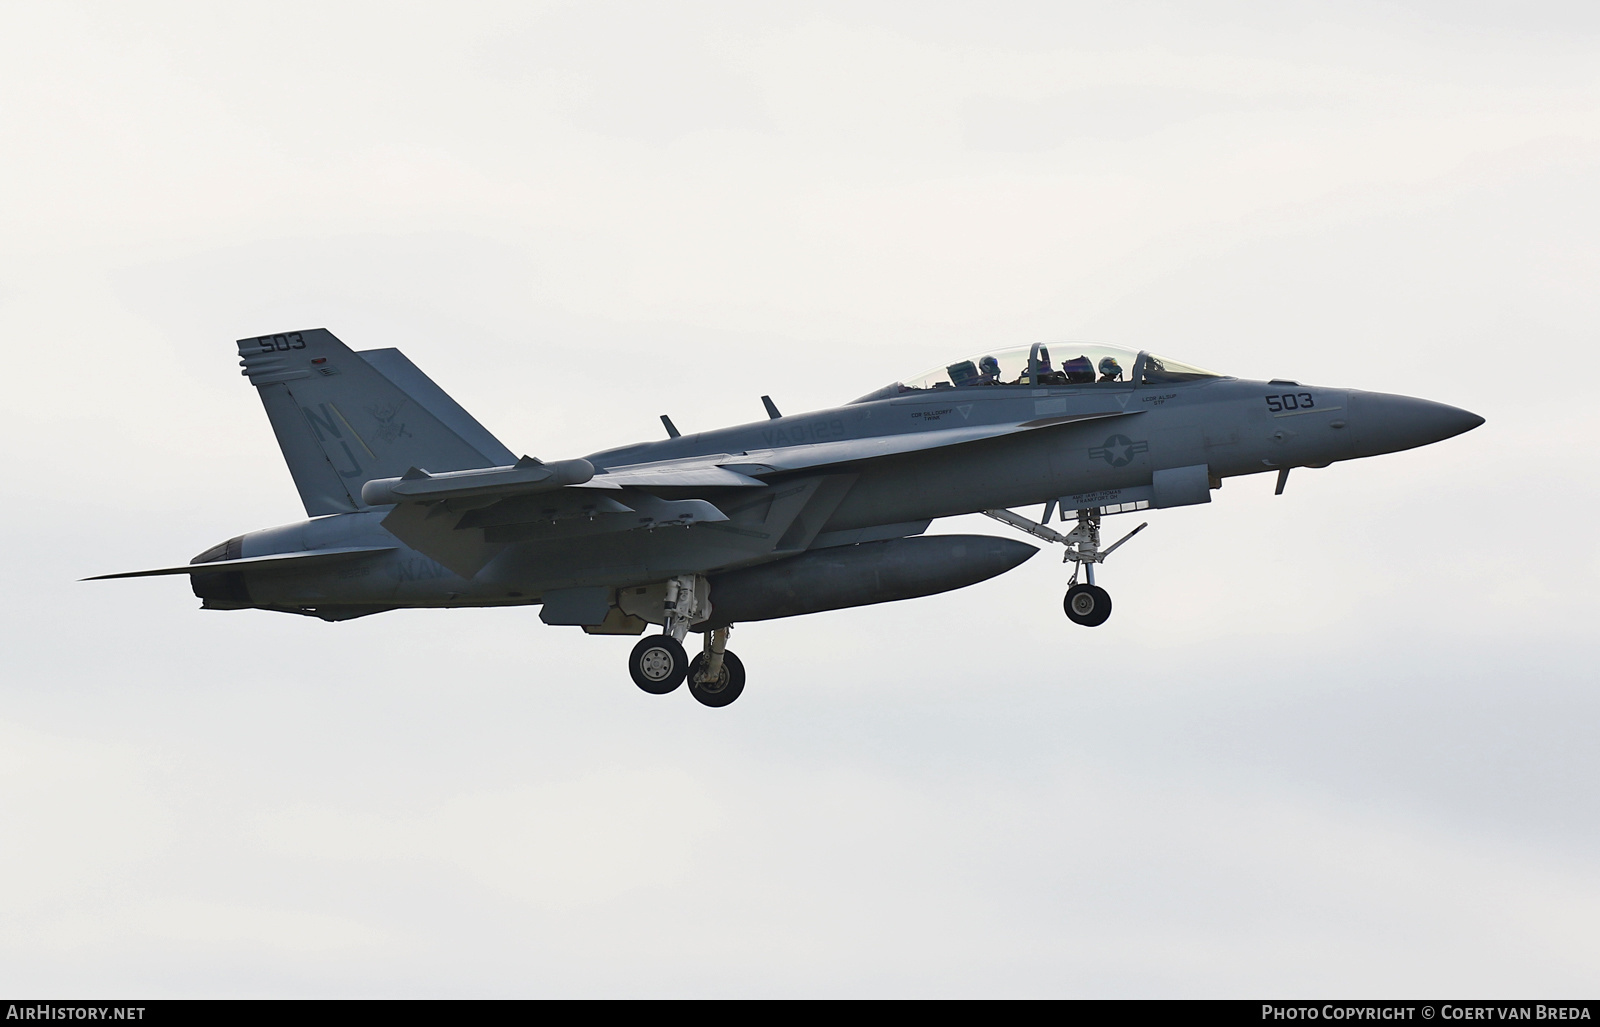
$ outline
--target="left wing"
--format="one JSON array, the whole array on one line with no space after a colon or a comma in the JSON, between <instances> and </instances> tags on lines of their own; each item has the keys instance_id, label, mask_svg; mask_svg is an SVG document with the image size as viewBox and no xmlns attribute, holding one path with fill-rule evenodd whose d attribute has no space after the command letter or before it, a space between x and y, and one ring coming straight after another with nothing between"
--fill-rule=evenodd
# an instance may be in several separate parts
<instances>
[{"instance_id":1,"label":"left wing","mask_svg":"<svg viewBox=\"0 0 1600 1027\"><path fill-rule=\"evenodd\" d=\"M741 452L712 454L597 469L586 459L546 463L526 457L512 466L431 474L415 468L400 477L367 481L360 494L369 505L395 504L382 526L408 545L469 579L508 544L596 534L730 521L727 511L701 498L662 499L648 490L665 488L738 489L766 487L765 476L814 471L803 500L785 516L798 517L814 490L818 508L805 516L818 529L843 493L820 485L825 478L848 480L846 464L947 447L1078 422L1136 415L1121 410L1038 418L1030 421L943 429ZM765 524L759 534L778 545L786 529Z\"/></svg>"},{"instance_id":2,"label":"left wing","mask_svg":"<svg viewBox=\"0 0 1600 1027\"><path fill-rule=\"evenodd\" d=\"M947 447L1070 423L1137 415L1143 411L1116 411L1042 417L1029 421L944 429L814 443L760 450L712 454L595 469L591 462L581 459L547 463L525 456L513 466L430 474L414 467L403 476L369 481L361 488L362 501L369 505L492 497L498 499L539 494L568 488L603 489L685 487L716 488L763 487L762 475L811 469Z\"/></svg>"},{"instance_id":3,"label":"left wing","mask_svg":"<svg viewBox=\"0 0 1600 1027\"><path fill-rule=\"evenodd\" d=\"M612 467L596 473L589 481L573 483L576 488L609 488L624 485L647 487L698 485L726 487L764 485L759 476L799 470L814 470L830 466L941 448L1072 423L1138 415L1143 412L1118 410L1040 418L1028 421L945 429L815 443L729 454L718 454Z\"/></svg>"}]
</instances>

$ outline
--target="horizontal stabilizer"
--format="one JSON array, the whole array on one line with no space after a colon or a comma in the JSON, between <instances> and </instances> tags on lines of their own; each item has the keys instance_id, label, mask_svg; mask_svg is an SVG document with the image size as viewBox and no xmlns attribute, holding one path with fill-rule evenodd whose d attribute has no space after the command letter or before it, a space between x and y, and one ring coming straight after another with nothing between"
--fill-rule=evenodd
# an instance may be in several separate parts
<instances>
[{"instance_id":1,"label":"horizontal stabilizer","mask_svg":"<svg viewBox=\"0 0 1600 1027\"><path fill-rule=\"evenodd\" d=\"M85 581L140 577L257 569L297 569L308 564L334 561L372 554L395 551L395 546L331 548L304 552L274 554L252 557L212 561L146 570L102 575L81 579Z\"/></svg>"}]
</instances>

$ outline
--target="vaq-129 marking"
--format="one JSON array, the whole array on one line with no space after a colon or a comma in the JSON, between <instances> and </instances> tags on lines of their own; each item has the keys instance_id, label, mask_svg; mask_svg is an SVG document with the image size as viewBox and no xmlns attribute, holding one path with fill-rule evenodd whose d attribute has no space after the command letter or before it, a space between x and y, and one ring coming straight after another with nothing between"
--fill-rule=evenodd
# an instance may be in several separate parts
<instances>
[{"instance_id":1,"label":"vaq-129 marking","mask_svg":"<svg viewBox=\"0 0 1600 1027\"><path fill-rule=\"evenodd\" d=\"M972 535L924 536L933 519L979 512L1063 549L1074 568L1064 602L1067 618L1090 627L1105 623L1112 606L1093 571L1145 524L1103 547L1102 522L1107 515L1208 502L1225 477L1275 471L1280 494L1291 469L1404 450L1450 438L1484 422L1466 410L1404 396L1225 377L1145 352L1067 343L990 351L885 387L837 408L787 417L765 396L766 421L684 436L663 416L667 438L560 461L518 458L395 348L354 352L324 329L247 338L237 343L244 369L263 404L310 519L233 537L182 565L103 577L187 574L204 609L264 609L342 620L400 608L541 605L541 620L598 634L636 635L659 625L631 651L630 676L646 693L665 694L684 682L705 706L726 706L742 693L746 672L726 641L733 624L926 596L981 582L1017 566L1038 550L1019 540ZM704 636L692 661L682 644L691 630ZM1009 508L1044 504L1037 522ZM1064 532L1048 527L1058 510Z\"/></svg>"}]
</instances>

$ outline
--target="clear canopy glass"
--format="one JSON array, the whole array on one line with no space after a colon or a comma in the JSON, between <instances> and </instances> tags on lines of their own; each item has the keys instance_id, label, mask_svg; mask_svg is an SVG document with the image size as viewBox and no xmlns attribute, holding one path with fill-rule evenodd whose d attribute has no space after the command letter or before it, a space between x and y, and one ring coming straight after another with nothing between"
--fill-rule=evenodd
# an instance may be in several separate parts
<instances>
[{"instance_id":1,"label":"clear canopy glass","mask_svg":"<svg viewBox=\"0 0 1600 1027\"><path fill-rule=\"evenodd\" d=\"M1143 384L1159 384L1176 383L1221 377L1216 373L1152 354L1146 353L1141 376Z\"/></svg>"},{"instance_id":2,"label":"clear canopy glass","mask_svg":"<svg viewBox=\"0 0 1600 1027\"><path fill-rule=\"evenodd\" d=\"M1219 377L1210 371L1146 353L1140 368L1139 353L1119 347L1073 343L1039 343L1032 346L986 351L900 381L896 391L948 389L998 385L1058 386L1131 385L1137 367L1143 384L1167 384Z\"/></svg>"}]
</instances>

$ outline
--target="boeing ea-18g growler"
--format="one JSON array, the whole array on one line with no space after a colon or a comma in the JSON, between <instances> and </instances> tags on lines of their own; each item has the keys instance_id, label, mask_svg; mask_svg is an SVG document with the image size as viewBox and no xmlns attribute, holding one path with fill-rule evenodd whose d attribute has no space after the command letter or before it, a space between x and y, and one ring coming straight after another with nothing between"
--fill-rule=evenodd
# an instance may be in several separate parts
<instances>
[{"instance_id":1,"label":"boeing ea-18g growler","mask_svg":"<svg viewBox=\"0 0 1600 1027\"><path fill-rule=\"evenodd\" d=\"M1275 471L1280 493L1290 470L1425 446L1475 428L1483 419L1459 408L1402 396L1223 376L1148 353L1071 343L988 351L897 382L836 408L786 417L764 396L768 420L685 436L663 415L666 438L565 460L519 459L395 348L353 352L325 329L244 338L237 344L245 374L257 390L310 519L244 534L210 548L185 565L103 577L187 574L204 609L270 609L338 621L401 608L542 605L541 620L598 634L648 635L633 648L629 670L638 688L662 695L684 683L701 704L724 707L742 693L746 671L725 643L734 624L927 596L983 581L1017 566L1038 550L1018 540L977 535L924 535L936 518L981 512L1044 542L1061 545L1073 570L1064 602L1067 618L1090 627L1106 622L1112 601L1094 579L1095 568L1145 524L1103 547L1102 518L1115 514L1208 502L1225 477ZM683 644L691 630L704 636L692 660ZM1042 503L1037 522L1012 510Z\"/></svg>"}]
</instances>

